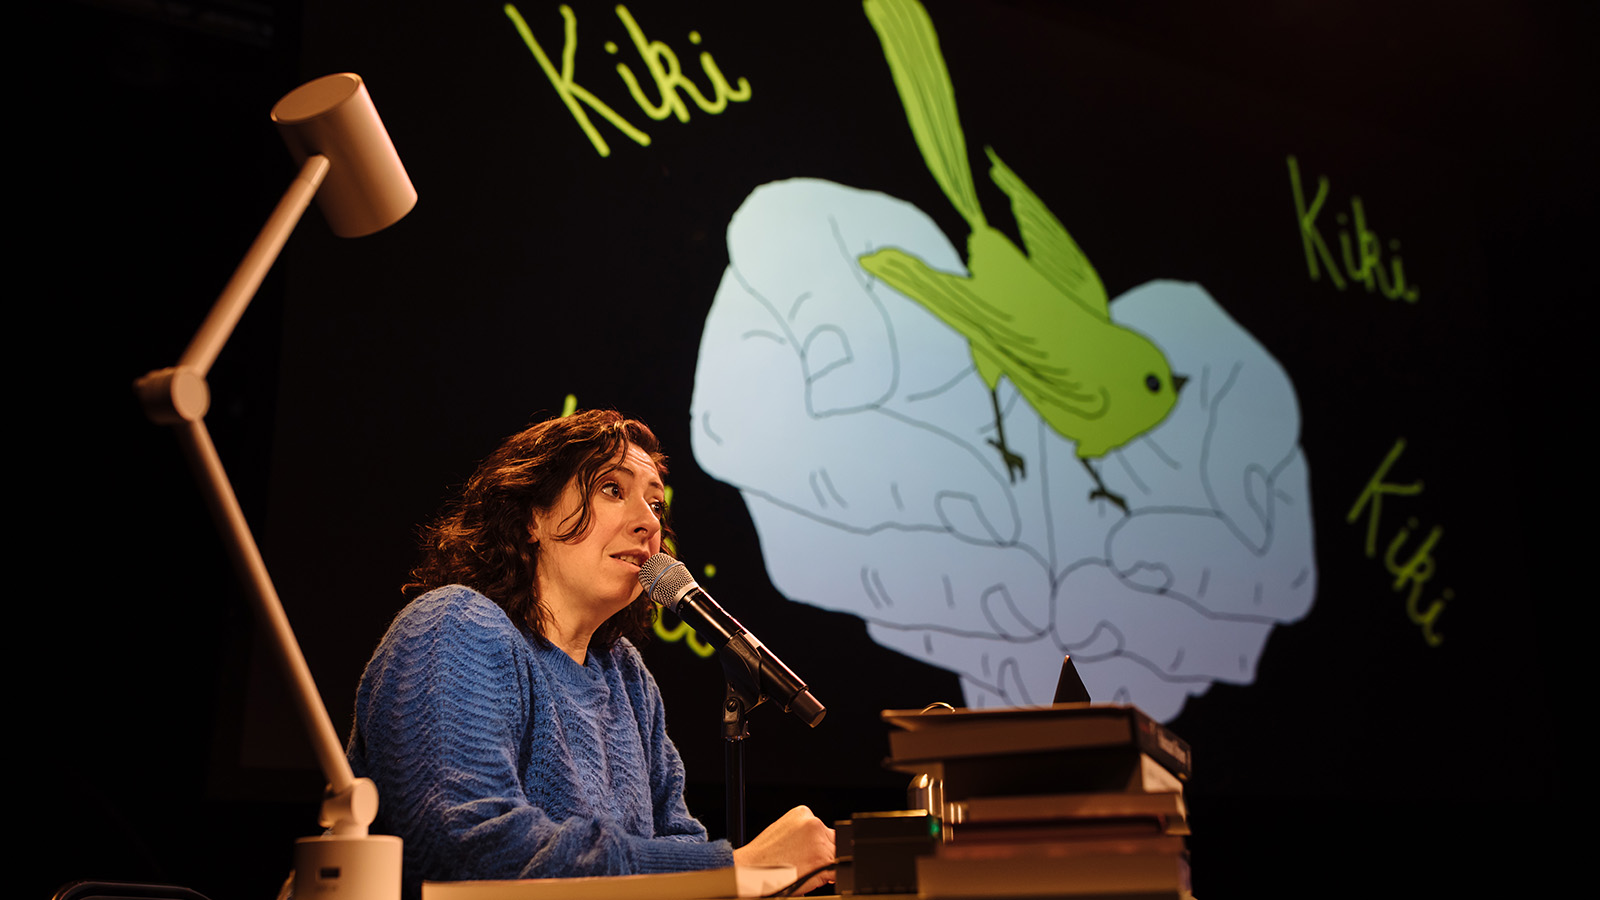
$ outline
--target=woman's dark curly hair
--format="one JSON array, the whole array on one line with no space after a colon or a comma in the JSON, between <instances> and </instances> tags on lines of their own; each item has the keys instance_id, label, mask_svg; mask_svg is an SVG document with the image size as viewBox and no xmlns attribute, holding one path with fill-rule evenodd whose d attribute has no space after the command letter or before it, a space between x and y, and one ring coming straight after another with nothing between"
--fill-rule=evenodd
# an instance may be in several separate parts
<instances>
[{"instance_id":1,"label":"woman's dark curly hair","mask_svg":"<svg viewBox=\"0 0 1600 900\"><path fill-rule=\"evenodd\" d=\"M512 436L482 462L457 495L448 501L438 518L422 529L422 559L401 591L410 599L447 584L463 584L494 600L514 622L526 623L543 643L546 612L537 595L537 549L528 532L533 513L554 510L569 482L577 485L583 504L568 529L550 539L566 541L583 534L590 524L593 494L600 480L618 464L630 443L647 453L665 478L667 461L648 425L610 410L591 410L540 422ZM642 591L631 604L608 619L591 638L590 647L608 650L620 636L638 642L651 630L652 602ZM663 540L672 534L663 521Z\"/></svg>"}]
</instances>

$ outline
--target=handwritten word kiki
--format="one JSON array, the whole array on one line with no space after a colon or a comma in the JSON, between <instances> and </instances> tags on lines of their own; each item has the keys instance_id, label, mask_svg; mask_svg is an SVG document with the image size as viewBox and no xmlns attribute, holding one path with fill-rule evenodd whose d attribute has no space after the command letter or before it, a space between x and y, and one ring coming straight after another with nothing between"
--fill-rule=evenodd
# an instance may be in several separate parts
<instances>
[{"instance_id":1,"label":"handwritten word kiki","mask_svg":"<svg viewBox=\"0 0 1600 900\"><path fill-rule=\"evenodd\" d=\"M737 78L737 88L730 84L708 52L699 53L700 66L711 85L710 98L683 73L677 54L663 41L649 39L626 6L618 4L614 9L647 71L661 100L653 102L630 66L619 61L615 68L636 104L649 117L657 122L672 116L685 123L691 117L685 97L706 114L720 114L730 102L748 102L752 91L747 78ZM577 48L577 18L569 5L558 6L565 25L560 67L555 66L516 7L506 3L503 9L583 132L602 158L610 155L610 148L588 113L592 112L642 147L650 145L651 138L574 79ZM606 41L602 48L613 57L620 51L615 42ZM703 41L698 31L691 31L687 39L697 47Z\"/></svg>"},{"instance_id":2,"label":"handwritten word kiki","mask_svg":"<svg viewBox=\"0 0 1600 900\"><path fill-rule=\"evenodd\" d=\"M1453 590L1445 587L1423 612L1421 605L1425 587L1436 574L1437 565L1433 555L1443 534L1442 526L1434 526L1403 562L1400 558L1414 531L1420 527L1416 518L1412 517L1392 535L1383 554L1384 569L1393 576L1392 591L1405 594L1405 608L1410 621L1419 626L1428 645L1436 647L1445 639L1436 632L1436 623L1446 603L1454 598ZM1355 524L1365 512L1367 517L1364 548L1367 558L1377 557L1378 535L1385 497L1415 497L1423 492L1423 481L1417 480L1407 485L1385 481L1407 444L1402 437L1395 444L1365 487L1347 516L1347 522Z\"/></svg>"},{"instance_id":3,"label":"handwritten word kiki","mask_svg":"<svg viewBox=\"0 0 1600 900\"><path fill-rule=\"evenodd\" d=\"M1420 287L1406 283L1399 240L1389 240L1388 245L1391 255L1386 270L1380 237L1367 227L1365 208L1359 197L1351 197L1351 214L1338 213L1335 218L1339 226L1337 236L1342 266L1336 264L1318 221L1330 189L1329 178L1319 175L1315 197L1307 205L1296 158L1291 154L1287 159L1292 193L1309 276L1312 281L1319 281L1324 271L1336 288L1345 291L1349 280L1364 285L1369 293L1376 291L1388 298L1414 303L1420 298Z\"/></svg>"}]
</instances>

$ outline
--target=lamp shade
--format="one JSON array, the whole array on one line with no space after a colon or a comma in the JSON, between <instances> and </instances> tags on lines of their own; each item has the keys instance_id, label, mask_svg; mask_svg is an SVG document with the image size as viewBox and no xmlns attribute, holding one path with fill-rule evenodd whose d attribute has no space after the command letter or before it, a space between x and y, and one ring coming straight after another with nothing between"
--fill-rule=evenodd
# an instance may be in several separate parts
<instances>
[{"instance_id":1,"label":"lamp shade","mask_svg":"<svg viewBox=\"0 0 1600 900\"><path fill-rule=\"evenodd\" d=\"M279 100L270 114L297 164L316 154L326 156L330 163L326 179L317 193L317 202L333 232L342 237L359 237L382 230L405 216L415 205L418 196L360 77L351 72L320 77L299 87Z\"/></svg>"}]
</instances>

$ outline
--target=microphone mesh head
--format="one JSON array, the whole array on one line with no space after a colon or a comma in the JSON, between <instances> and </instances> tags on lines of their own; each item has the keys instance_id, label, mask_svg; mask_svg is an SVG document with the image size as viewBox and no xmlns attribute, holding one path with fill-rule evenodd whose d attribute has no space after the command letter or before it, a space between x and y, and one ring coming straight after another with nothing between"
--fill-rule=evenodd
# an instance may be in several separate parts
<instances>
[{"instance_id":1,"label":"microphone mesh head","mask_svg":"<svg viewBox=\"0 0 1600 900\"><path fill-rule=\"evenodd\" d=\"M682 562L664 553L658 553L646 561L641 568L638 577L641 584L653 601L676 613L679 601L696 583Z\"/></svg>"}]
</instances>

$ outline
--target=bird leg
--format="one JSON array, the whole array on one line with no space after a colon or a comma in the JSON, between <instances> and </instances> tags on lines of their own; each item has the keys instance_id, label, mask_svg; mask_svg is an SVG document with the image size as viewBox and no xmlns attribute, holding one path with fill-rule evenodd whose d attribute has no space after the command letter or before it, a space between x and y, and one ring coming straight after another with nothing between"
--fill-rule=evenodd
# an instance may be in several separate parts
<instances>
[{"instance_id":1,"label":"bird leg","mask_svg":"<svg viewBox=\"0 0 1600 900\"><path fill-rule=\"evenodd\" d=\"M1010 451L1006 444L1003 426L1003 420L998 400L998 386L991 388L991 394L998 440L990 439L987 442L998 450L1006 465L1010 482L1015 483L1019 473L1025 477L1025 462L1023 457Z\"/></svg>"},{"instance_id":2,"label":"bird leg","mask_svg":"<svg viewBox=\"0 0 1600 900\"><path fill-rule=\"evenodd\" d=\"M1104 484L1096 470L1086 458L1079 458L1095 483L1096 488L1090 492L1089 497L1091 501L1097 499L1104 499L1121 509L1125 516L1130 515L1130 511L1125 500L1122 496L1109 491Z\"/></svg>"}]
</instances>

